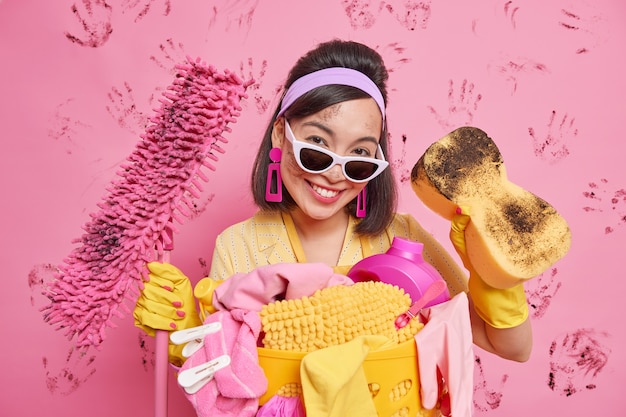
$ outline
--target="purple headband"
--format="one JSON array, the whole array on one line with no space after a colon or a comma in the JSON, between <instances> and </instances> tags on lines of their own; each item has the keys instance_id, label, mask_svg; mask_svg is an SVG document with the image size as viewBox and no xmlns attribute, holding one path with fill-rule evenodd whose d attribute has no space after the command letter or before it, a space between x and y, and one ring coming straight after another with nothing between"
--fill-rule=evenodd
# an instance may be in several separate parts
<instances>
[{"instance_id":1,"label":"purple headband","mask_svg":"<svg viewBox=\"0 0 626 417\"><path fill-rule=\"evenodd\" d=\"M385 115L385 106L383 97L380 91L374 82L364 74L354 69L339 67L334 67L316 71L303 76L295 81L288 89L282 101L281 108L277 116L279 117L300 97L306 93L320 86L337 84L351 86L359 89L370 95L376 102L381 112L384 123Z\"/></svg>"}]
</instances>

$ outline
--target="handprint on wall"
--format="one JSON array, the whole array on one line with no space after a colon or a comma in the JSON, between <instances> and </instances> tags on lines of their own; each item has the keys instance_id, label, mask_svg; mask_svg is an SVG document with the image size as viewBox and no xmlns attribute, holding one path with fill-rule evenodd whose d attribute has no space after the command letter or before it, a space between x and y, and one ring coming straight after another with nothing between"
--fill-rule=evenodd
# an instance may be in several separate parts
<instances>
[{"instance_id":1,"label":"handprint on wall","mask_svg":"<svg viewBox=\"0 0 626 417\"><path fill-rule=\"evenodd\" d=\"M392 73L396 70L402 66L411 62L411 58L406 55L406 47L402 46L399 42L393 42L388 44L381 47L377 47L376 49L381 56L386 64L388 72ZM392 91L396 90L394 88Z\"/></svg>"},{"instance_id":2,"label":"handprint on wall","mask_svg":"<svg viewBox=\"0 0 626 417\"><path fill-rule=\"evenodd\" d=\"M580 44L575 47L575 54L581 54L589 53L594 48L604 41L606 37L605 31L607 26L605 17L597 13L597 6L584 0L572 1L560 10L560 17L558 23L559 27L572 36L577 35L574 41Z\"/></svg>"},{"instance_id":3,"label":"handprint on wall","mask_svg":"<svg viewBox=\"0 0 626 417\"><path fill-rule=\"evenodd\" d=\"M120 127L128 130L137 135L144 131L148 123L148 117L138 109L133 96L133 91L128 82L124 82L124 89L121 90L116 87L112 87L110 92L106 94L110 104L106 105L106 111L110 114Z\"/></svg>"},{"instance_id":4,"label":"handprint on wall","mask_svg":"<svg viewBox=\"0 0 626 417\"><path fill-rule=\"evenodd\" d=\"M518 13L521 7L517 5L517 1L511 1L502 2L494 2L497 7L494 13L495 16L490 16L483 13L477 12L471 17L468 14L467 18L471 19L471 32L479 38L488 39L493 39L493 37L501 37L517 29ZM522 5L525 2L521 1Z\"/></svg>"},{"instance_id":5,"label":"handprint on wall","mask_svg":"<svg viewBox=\"0 0 626 417\"><path fill-rule=\"evenodd\" d=\"M447 131L457 127L464 126L472 124L474 115L482 98L482 94L474 92L475 85L466 79L461 82L460 88L455 87L453 79L449 81L448 97L448 104L447 113L440 113L433 106L428 106L428 108L439 124L442 127Z\"/></svg>"},{"instance_id":6,"label":"handprint on wall","mask_svg":"<svg viewBox=\"0 0 626 417\"><path fill-rule=\"evenodd\" d=\"M30 299L32 307L41 307L45 304L43 302L41 306L36 306L37 302L37 298L48 301L43 295L46 291L45 290L49 284L54 279L54 275L59 272L58 267L52 264L45 263L33 266L28 275L27 281L31 294Z\"/></svg>"},{"instance_id":7,"label":"handprint on wall","mask_svg":"<svg viewBox=\"0 0 626 417\"><path fill-rule=\"evenodd\" d=\"M549 350L550 360L550 369L548 379L548 387L553 391L563 396L570 396L582 390L596 389L595 379L607 364L611 351L603 342L609 335L605 332L601 332L591 329L579 329L572 332L560 335L552 342Z\"/></svg>"},{"instance_id":8,"label":"handprint on wall","mask_svg":"<svg viewBox=\"0 0 626 417\"><path fill-rule=\"evenodd\" d=\"M503 388L508 378L508 374L503 374L501 377L497 388L487 381L480 356L475 355L474 388L473 402L475 409L484 412L496 409L501 405L503 394Z\"/></svg>"},{"instance_id":9,"label":"handprint on wall","mask_svg":"<svg viewBox=\"0 0 626 417\"><path fill-rule=\"evenodd\" d=\"M530 312L530 316L534 319L539 319L543 317L549 308L557 293L561 287L562 283L556 279L558 272L556 268L552 268L548 274L548 271L536 278L525 283L525 290Z\"/></svg>"},{"instance_id":10,"label":"handprint on wall","mask_svg":"<svg viewBox=\"0 0 626 417\"><path fill-rule=\"evenodd\" d=\"M66 356L64 362L58 370L52 370L50 360L46 357L41 358L45 374L47 390L52 394L56 394L67 395L71 394L81 387L96 371L94 364L96 359L94 355L88 355L86 350L81 350L71 347Z\"/></svg>"},{"instance_id":11,"label":"handprint on wall","mask_svg":"<svg viewBox=\"0 0 626 417\"><path fill-rule=\"evenodd\" d=\"M231 33L240 33L246 35L252 25L254 14L260 0L219 0L212 3L209 19L209 28L219 31L223 31ZM218 23L220 26L218 29Z\"/></svg>"},{"instance_id":12,"label":"handprint on wall","mask_svg":"<svg viewBox=\"0 0 626 417\"><path fill-rule=\"evenodd\" d=\"M341 0L341 4L344 9L345 13L349 20L352 28L357 30L362 29L369 29L374 25L381 10L381 6L376 7L371 4L374 2L367 0Z\"/></svg>"},{"instance_id":13,"label":"handprint on wall","mask_svg":"<svg viewBox=\"0 0 626 417\"><path fill-rule=\"evenodd\" d=\"M73 34L67 31L65 33L66 38L72 42L81 46L96 48L105 44L113 31L111 20L112 8L105 0L83 0L79 3L80 7L75 3L71 7L72 12L78 21L80 25L82 33L78 34Z\"/></svg>"},{"instance_id":14,"label":"handprint on wall","mask_svg":"<svg viewBox=\"0 0 626 417\"><path fill-rule=\"evenodd\" d=\"M431 1L404 1L399 8L396 4L384 3L384 6L388 12L392 14L399 23L406 29L410 31L417 29L426 29L432 13Z\"/></svg>"},{"instance_id":15,"label":"handprint on wall","mask_svg":"<svg viewBox=\"0 0 626 417\"><path fill-rule=\"evenodd\" d=\"M153 4L156 3L156 0L124 0L122 3L122 12L125 13L128 11L136 11L136 9L139 9L134 20L136 22L144 18L150 11ZM164 6L164 10L163 15L168 16L171 11L171 0L161 0Z\"/></svg>"},{"instance_id":16,"label":"handprint on wall","mask_svg":"<svg viewBox=\"0 0 626 417\"><path fill-rule=\"evenodd\" d=\"M141 360L142 366L146 372L154 368L155 362L155 353L153 343L150 336L149 336L144 332L140 330L138 333L138 340L141 356Z\"/></svg>"},{"instance_id":17,"label":"handprint on wall","mask_svg":"<svg viewBox=\"0 0 626 417\"><path fill-rule=\"evenodd\" d=\"M535 155L540 158L550 163L556 163L567 157L570 153L568 143L576 138L578 134L578 130L575 125L575 118L571 117L566 113L561 117L557 117L557 113L554 109L551 113L549 121L547 125L547 131L539 133L533 127L529 127L528 131L531 138Z\"/></svg>"},{"instance_id":18,"label":"handprint on wall","mask_svg":"<svg viewBox=\"0 0 626 417\"><path fill-rule=\"evenodd\" d=\"M588 200L589 205L583 206L583 211L587 212L610 213L612 218L616 220L616 225L621 226L626 225L626 188L618 188L612 192L607 189L609 181L605 178L601 178L599 182L590 182L587 190L582 193L584 198ZM605 225L605 235L614 232L614 225Z\"/></svg>"},{"instance_id":19,"label":"handprint on wall","mask_svg":"<svg viewBox=\"0 0 626 417\"><path fill-rule=\"evenodd\" d=\"M515 29L517 25L516 15L519 10L519 6L517 6L515 1L509 0L511 1L506 1L503 6L503 11L505 15L509 20L513 28Z\"/></svg>"},{"instance_id":20,"label":"handprint on wall","mask_svg":"<svg viewBox=\"0 0 626 417\"><path fill-rule=\"evenodd\" d=\"M53 369L54 367L50 360L47 356L42 357L42 363L45 374L45 383L48 390L51 394L69 395L81 387L96 371L94 364L96 359L94 355L88 355L86 350L79 350L72 346L70 347L64 360L58 369ZM58 266L45 263L33 266L27 277L27 284L31 292L30 300L33 307L40 308L50 301L44 297L45 290L50 283L55 279L55 274L59 273Z\"/></svg>"},{"instance_id":21,"label":"handprint on wall","mask_svg":"<svg viewBox=\"0 0 626 417\"><path fill-rule=\"evenodd\" d=\"M259 68L255 69L255 64L253 58L249 57L247 60L240 63L240 76L246 80L254 80L254 83L248 87L246 91L249 97L251 97L256 106L258 114L262 114L266 112L270 105L271 100L264 97L264 92L262 91L263 81L268 65L267 59L262 60ZM274 97L278 95L280 88L276 88L278 90L271 93L270 97Z\"/></svg>"},{"instance_id":22,"label":"handprint on wall","mask_svg":"<svg viewBox=\"0 0 626 417\"><path fill-rule=\"evenodd\" d=\"M191 220L195 219L201 216L206 210L209 204L211 203L215 196L215 193L202 193L197 196L189 192L185 192L184 198L192 204L187 206L189 213L187 217Z\"/></svg>"},{"instance_id":23,"label":"handprint on wall","mask_svg":"<svg viewBox=\"0 0 626 417\"><path fill-rule=\"evenodd\" d=\"M515 58L511 58L507 56L503 56L498 60L493 62L488 65L488 70L503 79L510 86L511 96L517 91L519 84L523 78L536 74L542 75L549 73L547 66L541 63L528 58L521 57Z\"/></svg>"},{"instance_id":24,"label":"handprint on wall","mask_svg":"<svg viewBox=\"0 0 626 417\"><path fill-rule=\"evenodd\" d=\"M91 127L79 120L76 120L69 116L72 112L67 108L75 101L70 98L57 106L49 122L48 133L48 137L64 145L66 154L72 154L75 149L79 147L78 143L74 139L74 137L79 134L79 130L85 128Z\"/></svg>"},{"instance_id":25,"label":"handprint on wall","mask_svg":"<svg viewBox=\"0 0 626 417\"><path fill-rule=\"evenodd\" d=\"M426 29L432 13L431 6L431 1L408 1L404 2L400 5L387 2L382 2L378 3L370 0L341 0L341 4L350 22L351 27L356 30L370 29L375 24L383 9L392 15L401 26L410 31L417 29Z\"/></svg>"},{"instance_id":26,"label":"handprint on wall","mask_svg":"<svg viewBox=\"0 0 626 417\"><path fill-rule=\"evenodd\" d=\"M182 42L175 42L172 38L168 38L165 42L159 44L160 55L151 55L149 59L159 67L167 71L171 75L176 75L176 64L185 61L186 55L184 46Z\"/></svg>"},{"instance_id":27,"label":"handprint on wall","mask_svg":"<svg viewBox=\"0 0 626 417\"><path fill-rule=\"evenodd\" d=\"M198 260L199 265L202 272L201 276L206 277L210 276L210 265L211 261L201 256Z\"/></svg>"},{"instance_id":28,"label":"handprint on wall","mask_svg":"<svg viewBox=\"0 0 626 417\"><path fill-rule=\"evenodd\" d=\"M400 156L393 159L390 164L393 169L394 169L396 177L402 185L409 182L411 178L411 174L410 170L407 166L406 155L406 149L407 135L402 133ZM395 155L396 151L395 147L396 143L392 140L387 141L390 145L389 149L390 153Z\"/></svg>"}]
</instances>

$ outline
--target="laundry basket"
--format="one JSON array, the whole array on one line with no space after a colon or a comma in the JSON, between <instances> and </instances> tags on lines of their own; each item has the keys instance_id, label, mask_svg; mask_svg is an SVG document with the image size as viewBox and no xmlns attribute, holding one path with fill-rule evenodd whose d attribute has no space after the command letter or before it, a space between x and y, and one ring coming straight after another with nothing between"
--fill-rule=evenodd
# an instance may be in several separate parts
<instances>
[{"instance_id":1,"label":"laundry basket","mask_svg":"<svg viewBox=\"0 0 626 417\"><path fill-rule=\"evenodd\" d=\"M370 352L362 364L375 407L380 417L435 417L440 416L439 409L427 410L421 407L416 341L412 338L394 346ZM268 390L259 400L261 406L275 395L287 391L302 393L300 378L300 364L307 352L274 349L258 347L258 359L268 381ZM199 299L203 316L212 313L212 292L219 283L206 278L198 283L194 291L195 296ZM300 389L293 390L294 385Z\"/></svg>"},{"instance_id":2,"label":"laundry basket","mask_svg":"<svg viewBox=\"0 0 626 417\"><path fill-rule=\"evenodd\" d=\"M396 346L375 351L369 353L362 364L375 407L380 417L398 417L407 416L434 417L440 415L437 409L427 410L421 407L417 358L417 352L414 340L409 340ZM300 384L300 365L302 358L308 353L262 348L257 348L260 365L263 369L268 380L268 390L260 399L260 405L264 404L284 386L291 384Z\"/></svg>"}]
</instances>

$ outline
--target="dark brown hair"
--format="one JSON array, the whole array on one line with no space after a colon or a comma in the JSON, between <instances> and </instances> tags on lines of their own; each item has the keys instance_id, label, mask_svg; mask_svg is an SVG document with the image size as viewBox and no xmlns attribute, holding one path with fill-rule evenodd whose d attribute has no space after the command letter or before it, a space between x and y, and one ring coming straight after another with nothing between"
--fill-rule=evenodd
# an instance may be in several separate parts
<instances>
[{"instance_id":1,"label":"dark brown hair","mask_svg":"<svg viewBox=\"0 0 626 417\"><path fill-rule=\"evenodd\" d=\"M285 86L285 91L300 77L318 70L333 67L341 67L350 68L361 72L370 78L380 90L386 105L387 101L386 83L389 76L380 54L367 46L353 41L332 40L320 44L299 59L289 73ZM367 215L356 227L356 233L364 235L376 235L382 233L391 222L397 205L397 190L390 167L367 184ZM340 85L327 85L316 88L300 97L285 111L284 116L288 119L305 117L330 106L344 101L370 97L367 93L355 87ZM269 152L272 147L272 138L273 124L280 107L278 106L267 128L257 154L252 173L251 184L254 201L260 209L272 211L289 211L296 203L283 185L283 201L279 203L270 203L265 200L266 177L270 161ZM380 145L386 157L388 157L388 145L387 122L385 121L381 134ZM354 216L356 208L356 199L346 206L346 210Z\"/></svg>"}]
</instances>

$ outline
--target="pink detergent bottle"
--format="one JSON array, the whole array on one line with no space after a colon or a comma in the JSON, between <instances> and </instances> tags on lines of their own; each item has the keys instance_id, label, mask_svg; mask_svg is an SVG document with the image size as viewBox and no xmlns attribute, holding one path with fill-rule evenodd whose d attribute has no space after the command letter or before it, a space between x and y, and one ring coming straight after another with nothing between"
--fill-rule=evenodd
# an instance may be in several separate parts
<instances>
[{"instance_id":1,"label":"pink detergent bottle","mask_svg":"<svg viewBox=\"0 0 626 417\"><path fill-rule=\"evenodd\" d=\"M360 261L351 268L347 275L355 282L372 281L378 281L397 286L405 291L410 296L413 303L420 299L433 282L443 279L437 270L422 258L423 243L397 237L393 238L392 244L386 253L369 256ZM446 286L445 291L424 306L424 308L445 302L451 298Z\"/></svg>"}]
</instances>

